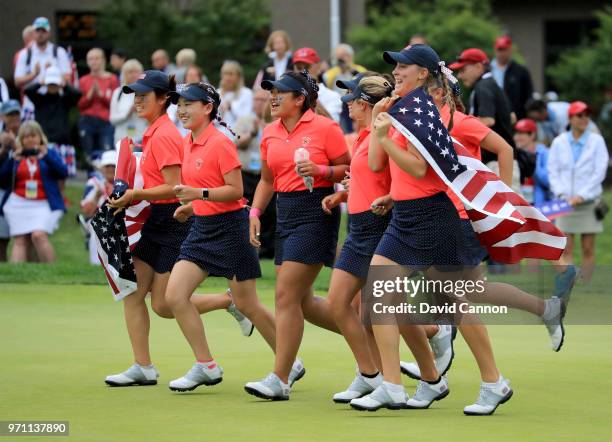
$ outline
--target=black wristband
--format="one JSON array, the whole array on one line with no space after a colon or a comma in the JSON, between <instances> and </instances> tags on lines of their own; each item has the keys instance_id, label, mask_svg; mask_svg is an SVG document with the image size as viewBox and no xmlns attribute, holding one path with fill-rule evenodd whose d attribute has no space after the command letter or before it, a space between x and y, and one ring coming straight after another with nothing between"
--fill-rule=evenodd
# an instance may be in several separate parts
<instances>
[{"instance_id":1,"label":"black wristband","mask_svg":"<svg viewBox=\"0 0 612 442\"><path fill-rule=\"evenodd\" d=\"M206 201L207 200L209 199L209 189L207 188L203 188L202 191L202 200Z\"/></svg>"}]
</instances>

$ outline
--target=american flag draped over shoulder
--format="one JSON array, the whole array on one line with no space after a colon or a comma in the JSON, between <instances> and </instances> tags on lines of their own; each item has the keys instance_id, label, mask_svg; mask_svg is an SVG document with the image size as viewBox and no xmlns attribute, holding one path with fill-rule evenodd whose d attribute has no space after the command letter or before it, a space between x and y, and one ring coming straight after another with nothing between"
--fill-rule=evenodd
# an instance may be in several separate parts
<instances>
[{"instance_id":1,"label":"american flag draped over shoulder","mask_svg":"<svg viewBox=\"0 0 612 442\"><path fill-rule=\"evenodd\" d=\"M135 201L126 209L114 215L116 209L108 207L106 200L101 206L91 221L91 229L97 243L98 255L114 297L118 301L136 290L136 276L131 253L140 237L140 231L149 213L149 203L145 201ZM129 138L124 138L121 142L118 149L118 157L113 190L111 198L120 198L129 188L142 188L142 178L139 171L139 156L132 152Z\"/></svg>"},{"instance_id":2,"label":"american flag draped over shoulder","mask_svg":"<svg viewBox=\"0 0 612 442\"><path fill-rule=\"evenodd\" d=\"M566 237L539 211L533 207L506 185L480 161L470 156L467 150L456 140L450 136L431 97L420 87L398 100L389 112L393 126L419 151L438 175L462 201L479 240L494 261L505 263L515 263L524 258L532 258L554 260L559 259L566 245Z\"/></svg>"}]
</instances>

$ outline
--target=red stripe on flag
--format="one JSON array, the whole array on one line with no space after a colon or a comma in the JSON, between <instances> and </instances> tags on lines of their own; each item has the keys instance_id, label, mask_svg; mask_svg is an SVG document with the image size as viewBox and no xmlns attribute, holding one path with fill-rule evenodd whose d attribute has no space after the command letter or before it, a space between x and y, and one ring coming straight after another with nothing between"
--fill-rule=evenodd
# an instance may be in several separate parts
<instances>
[{"instance_id":1,"label":"red stripe on flag","mask_svg":"<svg viewBox=\"0 0 612 442\"><path fill-rule=\"evenodd\" d=\"M99 252L98 254L98 258L104 271L105 275L110 286L114 294L117 295L120 291L119 289L114 282L111 276L107 270L106 266L101 258Z\"/></svg>"}]
</instances>

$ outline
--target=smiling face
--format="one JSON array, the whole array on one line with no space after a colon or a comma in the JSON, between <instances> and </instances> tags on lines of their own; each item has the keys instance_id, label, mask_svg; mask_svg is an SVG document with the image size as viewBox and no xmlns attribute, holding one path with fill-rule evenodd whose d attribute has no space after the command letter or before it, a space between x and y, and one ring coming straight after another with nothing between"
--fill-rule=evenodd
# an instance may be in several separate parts
<instances>
[{"instance_id":1,"label":"smiling face","mask_svg":"<svg viewBox=\"0 0 612 442\"><path fill-rule=\"evenodd\" d=\"M201 101L189 101L182 97L178 99L177 115L185 128L194 131L206 124L210 122L210 117L213 107L213 103L207 103L205 104Z\"/></svg>"},{"instance_id":2,"label":"smiling face","mask_svg":"<svg viewBox=\"0 0 612 442\"><path fill-rule=\"evenodd\" d=\"M293 92L280 92L276 89L273 89L271 95L271 114L273 118L287 118L299 114L305 99L302 95L294 98Z\"/></svg>"},{"instance_id":3,"label":"smiling face","mask_svg":"<svg viewBox=\"0 0 612 442\"><path fill-rule=\"evenodd\" d=\"M404 96L406 95L417 87L423 84L428 75L428 70L417 65L412 64L408 65L409 64L398 63L393 70L392 73L395 80L395 86L394 93L399 96Z\"/></svg>"},{"instance_id":4,"label":"smiling face","mask_svg":"<svg viewBox=\"0 0 612 442\"><path fill-rule=\"evenodd\" d=\"M361 121L366 119L367 115L367 111L368 105L365 101L361 100L353 100L348 102L349 116L353 121Z\"/></svg>"},{"instance_id":5,"label":"smiling face","mask_svg":"<svg viewBox=\"0 0 612 442\"><path fill-rule=\"evenodd\" d=\"M535 142L536 133L520 132L516 132L514 135L514 140L517 147L528 150Z\"/></svg>"},{"instance_id":6,"label":"smiling face","mask_svg":"<svg viewBox=\"0 0 612 442\"><path fill-rule=\"evenodd\" d=\"M157 117L163 113L166 100L166 98L164 97L157 98L154 91L144 93L136 93L134 100L135 108L137 113L140 118L144 118L150 122L154 121Z\"/></svg>"}]
</instances>

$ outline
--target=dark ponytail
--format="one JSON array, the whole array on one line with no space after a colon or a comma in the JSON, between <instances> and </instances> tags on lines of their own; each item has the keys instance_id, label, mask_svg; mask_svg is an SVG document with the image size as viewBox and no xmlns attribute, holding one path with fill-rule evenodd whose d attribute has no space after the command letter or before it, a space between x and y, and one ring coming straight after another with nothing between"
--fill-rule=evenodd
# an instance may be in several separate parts
<instances>
[{"instance_id":1,"label":"dark ponytail","mask_svg":"<svg viewBox=\"0 0 612 442\"><path fill-rule=\"evenodd\" d=\"M224 120L220 116L218 111L221 101L220 95L216 89L211 85L207 83L199 83L199 87L203 88L211 98L213 100L211 103L213 106L210 116L211 123L215 120L217 121L219 125L227 129L231 134L239 139L240 138Z\"/></svg>"},{"instance_id":2,"label":"dark ponytail","mask_svg":"<svg viewBox=\"0 0 612 442\"><path fill-rule=\"evenodd\" d=\"M171 104L171 100L169 96L169 92L173 92L176 91L176 80L175 75L169 75L168 79L168 83L169 87L167 91L166 90L156 89L154 91L157 98L161 98L165 96L166 100L164 106L164 113L168 109Z\"/></svg>"}]
</instances>

